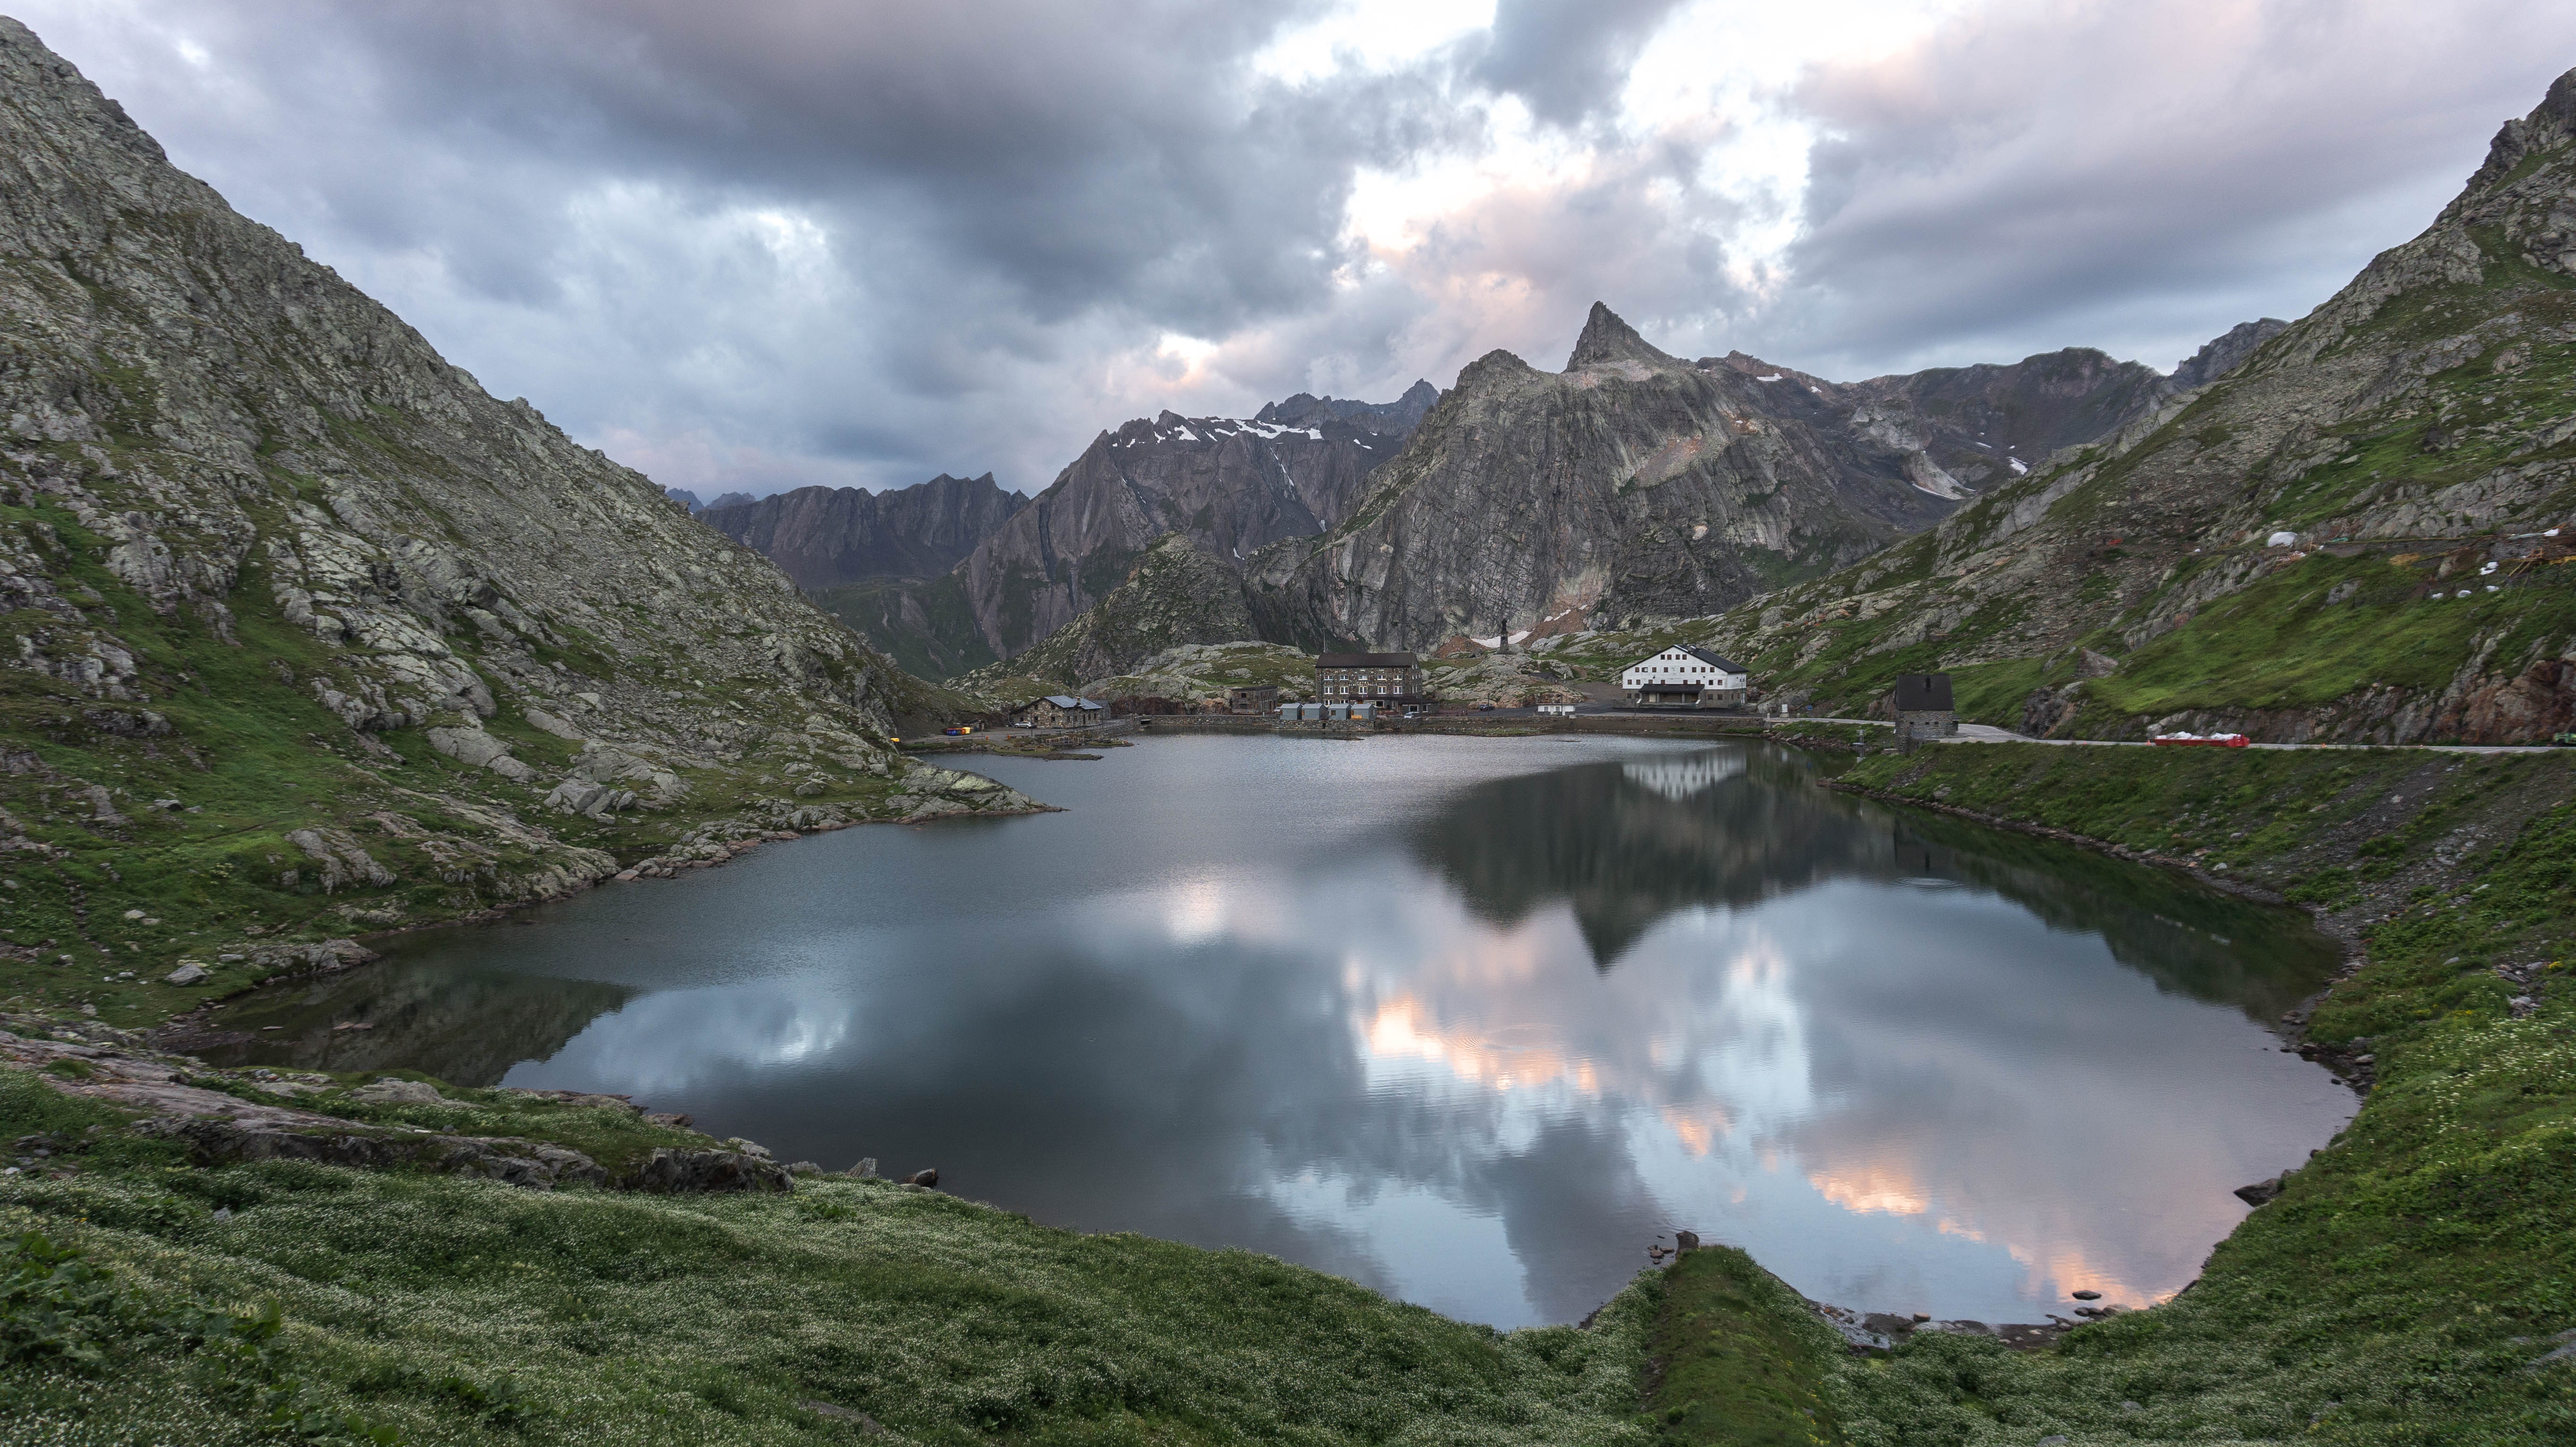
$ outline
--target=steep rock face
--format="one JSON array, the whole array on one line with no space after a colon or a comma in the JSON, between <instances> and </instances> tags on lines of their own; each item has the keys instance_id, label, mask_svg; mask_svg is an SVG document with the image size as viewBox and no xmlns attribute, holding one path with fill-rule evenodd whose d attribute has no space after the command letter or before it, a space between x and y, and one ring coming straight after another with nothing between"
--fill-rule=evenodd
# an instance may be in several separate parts
<instances>
[{"instance_id":1,"label":"steep rock face","mask_svg":"<svg viewBox=\"0 0 2576 1447\"><path fill-rule=\"evenodd\" d=\"M927 696L803 600L770 563L696 524L644 477L570 441L523 400L496 401L394 316L172 165L120 109L16 22L0 21L0 591L0 723L8 738L4 848L125 859L124 869L185 869L196 890L260 887L269 919L310 914L321 896L397 892L362 923L563 891L616 869L603 843L616 816L756 793L755 757L826 757L833 780L879 780L904 769L881 735Z\"/></svg>"},{"instance_id":2,"label":"steep rock face","mask_svg":"<svg viewBox=\"0 0 2576 1447\"><path fill-rule=\"evenodd\" d=\"M1394 402L1373 404L1347 399L1317 398L1301 393L1263 407L1253 421L1285 428L1270 444L1311 512L1327 528L1346 518L1364 492L1369 473L1393 457L1442 394L1426 380L1419 380Z\"/></svg>"},{"instance_id":3,"label":"steep rock face","mask_svg":"<svg viewBox=\"0 0 2576 1447\"><path fill-rule=\"evenodd\" d=\"M770 558L801 585L818 590L874 577L929 578L949 571L1029 501L1024 493L1003 491L988 473L970 480L941 475L925 483L877 494L854 488L807 487L763 499L710 506L698 514L704 523Z\"/></svg>"},{"instance_id":4,"label":"steep rock face","mask_svg":"<svg viewBox=\"0 0 2576 1447\"><path fill-rule=\"evenodd\" d=\"M1985 489L2020 475L2062 449L2090 443L2157 406L2174 389L2166 379L2140 363L2118 361L2093 348L2070 348L2005 365L1984 364L1870 379L1838 390L1855 408L1853 426L1885 426L1919 442L1933 461L1970 488Z\"/></svg>"},{"instance_id":5,"label":"steep rock face","mask_svg":"<svg viewBox=\"0 0 2576 1447\"><path fill-rule=\"evenodd\" d=\"M2175 390L2190 390L2216 380L2241 365L2266 343L2289 327L2287 322L2269 317L2241 324L2206 344L2193 356L2179 365L2169 379Z\"/></svg>"},{"instance_id":6,"label":"steep rock face","mask_svg":"<svg viewBox=\"0 0 2576 1447\"><path fill-rule=\"evenodd\" d=\"M1169 411L1101 434L1057 480L966 559L959 569L977 632L996 656L1008 657L1044 638L1104 598L1155 539L1177 531L1217 558L1238 561L1280 538L1315 536L1348 507L1369 471L1401 448L1407 401L1384 415L1363 405L1349 415L1331 415L1335 404L1308 399L1294 407L1302 421L1181 417Z\"/></svg>"},{"instance_id":7,"label":"steep rock face","mask_svg":"<svg viewBox=\"0 0 2576 1447\"><path fill-rule=\"evenodd\" d=\"M1921 454L1850 429L1802 383L1780 375L1685 363L1658 351L1597 303L1564 373L1542 373L1508 353L1495 351L1466 368L1349 518L1322 538L1281 543L1255 569L1254 609L1269 638L1308 644L1349 641L1422 649L1457 634L1482 635L1562 616L1692 615L1724 606L1782 581L1856 559L1947 514L1966 493Z\"/></svg>"},{"instance_id":8,"label":"steep rock face","mask_svg":"<svg viewBox=\"0 0 2576 1447\"><path fill-rule=\"evenodd\" d=\"M1728 615L1711 637L1786 688L1850 707L1867 702L1895 672L1946 666L1984 715L2046 733L2127 736L2160 727L2237 725L2266 738L2406 742L2435 738L2524 741L2576 726L2576 599L2568 531L2576 518L2576 76L2571 72L2529 116L2503 127L2486 163L2425 233L2380 255L2342 291L2198 391L2182 394L2105 442L1990 493L1934 531L1859 566Z\"/></svg>"},{"instance_id":9,"label":"steep rock face","mask_svg":"<svg viewBox=\"0 0 2576 1447\"><path fill-rule=\"evenodd\" d=\"M1156 541L1133 566L1125 578L1096 605L1032 649L1010 660L1009 674L1070 685L1124 673L1145 660L1181 645L1233 643L1253 637L1253 623L1244 601L1241 578L1227 562L1214 557L1185 535L1174 533Z\"/></svg>"}]
</instances>

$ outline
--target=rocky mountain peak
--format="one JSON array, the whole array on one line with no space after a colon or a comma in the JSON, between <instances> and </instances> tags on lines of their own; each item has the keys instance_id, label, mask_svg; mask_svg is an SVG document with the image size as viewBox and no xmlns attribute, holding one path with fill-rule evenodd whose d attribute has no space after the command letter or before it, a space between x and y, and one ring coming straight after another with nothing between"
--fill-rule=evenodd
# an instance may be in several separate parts
<instances>
[{"instance_id":1,"label":"rocky mountain peak","mask_svg":"<svg viewBox=\"0 0 2576 1447\"><path fill-rule=\"evenodd\" d=\"M1596 301L1591 308L1586 324L1566 365L1568 371L1587 366L1624 361L1642 362L1651 365L1673 365L1676 359L1651 345L1632 327L1601 302Z\"/></svg>"},{"instance_id":2,"label":"rocky mountain peak","mask_svg":"<svg viewBox=\"0 0 2576 1447\"><path fill-rule=\"evenodd\" d=\"M2506 120L2492 140L2487 158L2468 183L2472 193L2503 178L2533 152L2547 150L2576 137L2576 69L2561 75L2550 87L2540 104L2524 118Z\"/></svg>"},{"instance_id":3,"label":"rocky mountain peak","mask_svg":"<svg viewBox=\"0 0 2576 1447\"><path fill-rule=\"evenodd\" d=\"M1498 348L1485 354L1461 369L1454 390L1465 391L1477 387L1538 378L1546 375L1510 351Z\"/></svg>"}]
</instances>

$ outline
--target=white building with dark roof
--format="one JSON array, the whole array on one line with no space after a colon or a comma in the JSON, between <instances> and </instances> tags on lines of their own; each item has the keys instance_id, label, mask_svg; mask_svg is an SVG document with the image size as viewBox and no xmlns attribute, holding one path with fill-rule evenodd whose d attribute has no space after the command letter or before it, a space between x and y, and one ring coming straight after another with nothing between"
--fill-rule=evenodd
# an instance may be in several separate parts
<instances>
[{"instance_id":1,"label":"white building with dark roof","mask_svg":"<svg viewBox=\"0 0 2576 1447\"><path fill-rule=\"evenodd\" d=\"M1621 674L1620 687L1627 701L1635 705L1677 707L1720 707L1740 704L1745 700L1749 679L1747 669L1709 650L1689 645L1678 645L1631 665Z\"/></svg>"}]
</instances>

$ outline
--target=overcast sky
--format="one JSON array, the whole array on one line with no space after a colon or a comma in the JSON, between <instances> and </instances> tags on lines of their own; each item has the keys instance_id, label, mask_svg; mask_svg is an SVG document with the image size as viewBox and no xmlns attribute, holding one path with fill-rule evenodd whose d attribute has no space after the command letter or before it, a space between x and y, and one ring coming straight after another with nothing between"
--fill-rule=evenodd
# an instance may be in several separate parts
<instances>
[{"instance_id":1,"label":"overcast sky","mask_svg":"<svg viewBox=\"0 0 2576 1447\"><path fill-rule=\"evenodd\" d=\"M765 492L813 482L900 487L944 470L1038 491L1102 428L1158 410L1236 414L1298 390L1382 400L1500 346L1556 368L1596 298L1681 356L1741 350L1841 379L2089 345L2165 368L2235 321L2310 310L2378 250L2419 232L2476 165L2492 132L2576 63L2576 6L2555 0L1125 0L15 0L6 6L116 98L187 168L396 310L499 396L524 395L575 436L676 486Z\"/></svg>"}]
</instances>

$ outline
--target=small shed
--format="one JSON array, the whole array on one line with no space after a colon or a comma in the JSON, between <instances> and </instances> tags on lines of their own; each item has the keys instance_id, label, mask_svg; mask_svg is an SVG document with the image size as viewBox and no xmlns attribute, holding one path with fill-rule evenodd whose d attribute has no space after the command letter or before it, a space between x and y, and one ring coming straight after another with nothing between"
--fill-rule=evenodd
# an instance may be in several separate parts
<instances>
[{"instance_id":1,"label":"small shed","mask_svg":"<svg viewBox=\"0 0 2576 1447\"><path fill-rule=\"evenodd\" d=\"M1896 743L1900 752L1909 752L1920 742L1956 736L1957 724L1951 677L1945 673L1900 675L1890 699L1896 727Z\"/></svg>"}]
</instances>

